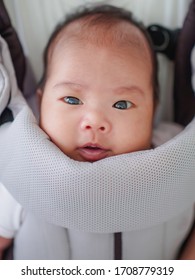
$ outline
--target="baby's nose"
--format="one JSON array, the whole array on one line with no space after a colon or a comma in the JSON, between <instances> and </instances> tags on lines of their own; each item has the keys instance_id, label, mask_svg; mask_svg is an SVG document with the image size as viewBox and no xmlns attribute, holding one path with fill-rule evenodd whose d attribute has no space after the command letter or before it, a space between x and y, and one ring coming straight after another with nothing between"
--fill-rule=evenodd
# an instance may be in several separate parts
<instances>
[{"instance_id":1,"label":"baby's nose","mask_svg":"<svg viewBox=\"0 0 195 280\"><path fill-rule=\"evenodd\" d=\"M101 116L95 116L95 114L91 114L93 115L88 116L82 120L81 126L82 130L90 130L97 131L103 133L107 133L109 132L111 128L111 124L109 120L107 120L104 116L100 115Z\"/></svg>"}]
</instances>

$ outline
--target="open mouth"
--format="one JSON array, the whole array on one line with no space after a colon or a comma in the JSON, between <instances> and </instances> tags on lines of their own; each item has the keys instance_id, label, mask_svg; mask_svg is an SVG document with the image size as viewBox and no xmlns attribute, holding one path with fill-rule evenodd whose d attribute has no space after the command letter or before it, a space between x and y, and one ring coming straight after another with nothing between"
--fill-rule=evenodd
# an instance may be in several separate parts
<instances>
[{"instance_id":1,"label":"open mouth","mask_svg":"<svg viewBox=\"0 0 195 280\"><path fill-rule=\"evenodd\" d=\"M93 151L101 150L103 149L95 146L87 146L83 148L86 149Z\"/></svg>"},{"instance_id":2,"label":"open mouth","mask_svg":"<svg viewBox=\"0 0 195 280\"><path fill-rule=\"evenodd\" d=\"M78 148L78 151L80 155L84 161L89 161L91 162L99 160L105 158L109 155L109 150L102 147L98 145L88 144L82 147Z\"/></svg>"}]
</instances>

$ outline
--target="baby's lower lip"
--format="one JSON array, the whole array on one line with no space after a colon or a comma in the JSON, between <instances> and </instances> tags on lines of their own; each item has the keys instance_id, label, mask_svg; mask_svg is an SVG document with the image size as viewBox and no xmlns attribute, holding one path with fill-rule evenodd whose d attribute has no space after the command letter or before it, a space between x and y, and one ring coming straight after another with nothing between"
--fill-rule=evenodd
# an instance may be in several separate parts
<instances>
[{"instance_id":1,"label":"baby's lower lip","mask_svg":"<svg viewBox=\"0 0 195 280\"><path fill-rule=\"evenodd\" d=\"M78 148L78 152L80 156L81 156L84 161L88 161L90 162L97 161L101 159L103 159L107 157L108 157L109 153L109 150L104 149L97 147L80 147L82 148Z\"/></svg>"}]
</instances>

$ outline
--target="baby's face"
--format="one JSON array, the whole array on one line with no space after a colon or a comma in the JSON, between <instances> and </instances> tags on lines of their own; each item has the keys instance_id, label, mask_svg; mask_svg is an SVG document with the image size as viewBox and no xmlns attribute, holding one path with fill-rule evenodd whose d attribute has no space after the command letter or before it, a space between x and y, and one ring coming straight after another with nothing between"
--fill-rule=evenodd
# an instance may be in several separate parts
<instances>
[{"instance_id":1,"label":"baby's face","mask_svg":"<svg viewBox=\"0 0 195 280\"><path fill-rule=\"evenodd\" d=\"M68 47L61 46L53 55L51 62L50 73L44 89L41 106L40 123L41 127L49 136L54 143L67 155L71 158L80 161L88 161L93 162L108 157L116 155L150 148L151 142L153 111L153 97L151 77L152 68L150 59L133 45L122 49L103 47L98 47L88 44L84 47L78 44L70 43Z\"/></svg>"}]
</instances>

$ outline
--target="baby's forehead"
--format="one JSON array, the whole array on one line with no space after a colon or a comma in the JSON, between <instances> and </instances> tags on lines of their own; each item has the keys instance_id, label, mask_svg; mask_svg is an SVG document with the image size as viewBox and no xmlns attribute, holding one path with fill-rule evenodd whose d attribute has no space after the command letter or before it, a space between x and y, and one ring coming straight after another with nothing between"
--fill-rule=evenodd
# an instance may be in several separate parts
<instances>
[{"instance_id":1,"label":"baby's forehead","mask_svg":"<svg viewBox=\"0 0 195 280\"><path fill-rule=\"evenodd\" d=\"M51 54L57 50L62 46L64 46L69 43L77 43L85 45L88 44L92 44L98 47L117 48L122 51L124 48L126 49L133 46L143 55L150 58L151 54L150 47L146 37L142 31L134 24L125 20L119 19L108 21L104 20L99 22L92 17L78 19L74 21L63 27L54 40L53 44L51 46Z\"/></svg>"}]
</instances>

